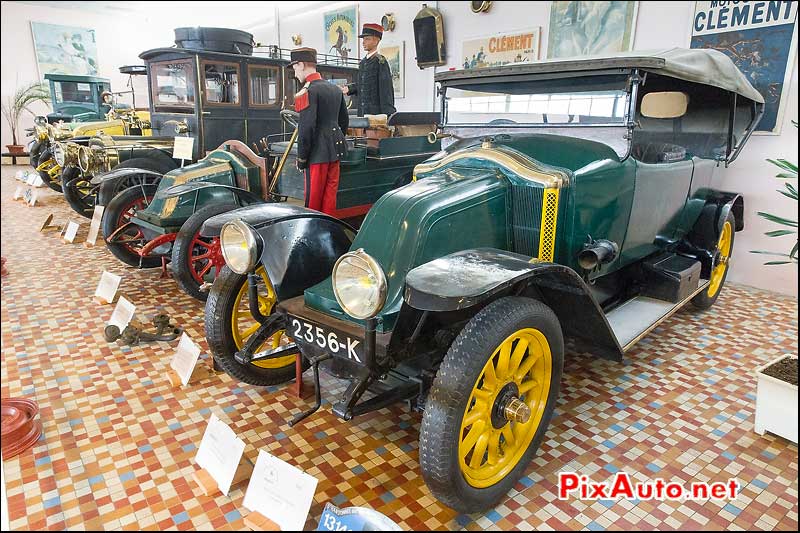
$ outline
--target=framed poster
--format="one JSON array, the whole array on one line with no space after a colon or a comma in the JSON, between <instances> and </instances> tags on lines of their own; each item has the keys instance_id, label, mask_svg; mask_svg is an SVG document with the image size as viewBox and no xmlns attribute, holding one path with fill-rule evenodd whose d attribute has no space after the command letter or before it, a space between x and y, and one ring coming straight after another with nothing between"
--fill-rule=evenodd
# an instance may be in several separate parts
<instances>
[{"instance_id":1,"label":"framed poster","mask_svg":"<svg viewBox=\"0 0 800 533\"><path fill-rule=\"evenodd\" d=\"M471 39L463 42L462 48L463 68L467 69L499 66L511 63L533 62L539 59L541 26L532 29L498 34L487 37Z\"/></svg>"},{"instance_id":2,"label":"framed poster","mask_svg":"<svg viewBox=\"0 0 800 533\"><path fill-rule=\"evenodd\" d=\"M547 58L557 58L623 52L632 50L638 2L632 1L552 1L551 6Z\"/></svg>"},{"instance_id":3,"label":"framed poster","mask_svg":"<svg viewBox=\"0 0 800 533\"><path fill-rule=\"evenodd\" d=\"M766 134L780 134L792 71L794 67L797 36L797 2L774 2L764 1L742 2L720 2L696 1L692 24L691 48L706 48L718 50L728 55L765 99L765 109L764 114L755 132Z\"/></svg>"},{"instance_id":4,"label":"framed poster","mask_svg":"<svg viewBox=\"0 0 800 533\"><path fill-rule=\"evenodd\" d=\"M386 59L390 67L395 98L404 98L404 81L405 77L404 64L404 55L405 41L398 44L391 44L380 47L379 51Z\"/></svg>"},{"instance_id":5,"label":"framed poster","mask_svg":"<svg viewBox=\"0 0 800 533\"><path fill-rule=\"evenodd\" d=\"M80 75L96 75L98 71L97 50L95 35L95 30L85 28L42 23L32 21L31 25L35 51L40 77L47 73L54 73Z\"/></svg>"},{"instance_id":6,"label":"framed poster","mask_svg":"<svg viewBox=\"0 0 800 533\"><path fill-rule=\"evenodd\" d=\"M358 23L358 8L356 4L336 10L324 13L324 30L325 54L337 56L343 59L360 57L360 48L358 40L358 34L360 30Z\"/></svg>"}]
</instances>

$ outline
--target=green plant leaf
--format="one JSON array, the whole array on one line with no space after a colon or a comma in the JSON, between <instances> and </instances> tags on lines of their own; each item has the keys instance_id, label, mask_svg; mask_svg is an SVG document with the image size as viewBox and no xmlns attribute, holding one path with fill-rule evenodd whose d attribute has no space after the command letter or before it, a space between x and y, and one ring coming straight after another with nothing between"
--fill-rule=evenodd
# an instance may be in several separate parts
<instances>
[{"instance_id":1,"label":"green plant leaf","mask_svg":"<svg viewBox=\"0 0 800 533\"><path fill-rule=\"evenodd\" d=\"M797 227L798 225L797 221L793 221L782 217L763 212L757 212L758 215L772 222L792 227Z\"/></svg>"},{"instance_id":2,"label":"green plant leaf","mask_svg":"<svg viewBox=\"0 0 800 533\"><path fill-rule=\"evenodd\" d=\"M796 234L796 232L791 230L774 230L772 231L766 232L765 235L771 237L776 237L794 234Z\"/></svg>"},{"instance_id":3,"label":"green plant leaf","mask_svg":"<svg viewBox=\"0 0 800 533\"><path fill-rule=\"evenodd\" d=\"M764 265L769 265L767 266L774 265L778 265L791 264L791 262L789 261L768 261L770 262L765 262Z\"/></svg>"},{"instance_id":4,"label":"green plant leaf","mask_svg":"<svg viewBox=\"0 0 800 533\"><path fill-rule=\"evenodd\" d=\"M786 254L769 251L759 250L750 250L750 253L763 254L776 256L785 257L790 257L789 254Z\"/></svg>"},{"instance_id":5,"label":"green plant leaf","mask_svg":"<svg viewBox=\"0 0 800 533\"><path fill-rule=\"evenodd\" d=\"M795 242L795 243L790 253L790 258L797 260L798 256L798 242Z\"/></svg>"},{"instance_id":6,"label":"green plant leaf","mask_svg":"<svg viewBox=\"0 0 800 533\"><path fill-rule=\"evenodd\" d=\"M797 165L790 162L784 159L767 159L767 161L779 167L792 173L796 176L798 171Z\"/></svg>"}]
</instances>

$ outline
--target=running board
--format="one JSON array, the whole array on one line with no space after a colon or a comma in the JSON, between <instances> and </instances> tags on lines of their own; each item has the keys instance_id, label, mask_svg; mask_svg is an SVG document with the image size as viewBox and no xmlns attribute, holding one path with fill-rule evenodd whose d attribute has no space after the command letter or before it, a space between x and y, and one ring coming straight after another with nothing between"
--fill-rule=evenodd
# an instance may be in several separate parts
<instances>
[{"instance_id":1,"label":"running board","mask_svg":"<svg viewBox=\"0 0 800 533\"><path fill-rule=\"evenodd\" d=\"M623 351L627 351L647 334L681 308L695 296L707 288L709 280L703 280L701 286L682 301L674 303L643 296L635 297L612 310L605 316Z\"/></svg>"}]
</instances>

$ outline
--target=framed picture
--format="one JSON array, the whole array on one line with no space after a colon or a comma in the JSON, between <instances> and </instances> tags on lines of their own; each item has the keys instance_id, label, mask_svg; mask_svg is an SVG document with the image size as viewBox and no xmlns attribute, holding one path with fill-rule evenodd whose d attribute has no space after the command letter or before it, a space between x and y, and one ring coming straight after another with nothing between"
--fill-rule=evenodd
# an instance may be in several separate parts
<instances>
[{"instance_id":1,"label":"framed picture","mask_svg":"<svg viewBox=\"0 0 800 533\"><path fill-rule=\"evenodd\" d=\"M386 59L389 64L392 77L395 98L404 98L404 82L405 78L404 59L405 42L403 41L398 44L389 44L380 47L379 51Z\"/></svg>"},{"instance_id":2,"label":"framed picture","mask_svg":"<svg viewBox=\"0 0 800 533\"><path fill-rule=\"evenodd\" d=\"M797 2L744 2L727 5L719 2L699 1L695 3L692 29L691 48L704 48L718 50L728 55L765 99L765 111L755 133L780 135L793 67L796 61L797 27Z\"/></svg>"},{"instance_id":3,"label":"framed picture","mask_svg":"<svg viewBox=\"0 0 800 533\"><path fill-rule=\"evenodd\" d=\"M638 2L632 1L552 1L551 6L547 58L558 58L622 52L631 50L633 43Z\"/></svg>"},{"instance_id":4,"label":"framed picture","mask_svg":"<svg viewBox=\"0 0 800 533\"><path fill-rule=\"evenodd\" d=\"M31 25L35 51L40 77L47 73L53 73L83 75L96 75L98 71L97 52L95 33L93 29L36 22L31 21Z\"/></svg>"},{"instance_id":5,"label":"framed picture","mask_svg":"<svg viewBox=\"0 0 800 533\"><path fill-rule=\"evenodd\" d=\"M356 4L347 7L323 13L324 25L324 35L325 51L319 51L325 54L337 56L342 59L355 58L360 58L360 48L358 40L358 34L360 30L358 22L358 8Z\"/></svg>"},{"instance_id":6,"label":"framed picture","mask_svg":"<svg viewBox=\"0 0 800 533\"><path fill-rule=\"evenodd\" d=\"M464 41L462 46L463 68L467 69L499 66L511 63L518 63L533 62L539 60L541 27L537 27L527 30L503 33L481 38L477 38Z\"/></svg>"}]
</instances>

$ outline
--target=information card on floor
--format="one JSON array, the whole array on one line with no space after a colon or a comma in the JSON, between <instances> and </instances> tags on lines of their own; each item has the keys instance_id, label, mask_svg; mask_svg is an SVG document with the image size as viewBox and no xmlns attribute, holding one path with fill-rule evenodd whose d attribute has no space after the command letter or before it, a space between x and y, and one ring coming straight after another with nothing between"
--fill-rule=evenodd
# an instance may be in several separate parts
<instances>
[{"instance_id":1,"label":"information card on floor","mask_svg":"<svg viewBox=\"0 0 800 533\"><path fill-rule=\"evenodd\" d=\"M121 276L111 273L107 271L103 271L99 282L95 292L94 296L102 300L107 303L111 303L114 299L119 286L121 282Z\"/></svg>"},{"instance_id":2,"label":"information card on floor","mask_svg":"<svg viewBox=\"0 0 800 533\"><path fill-rule=\"evenodd\" d=\"M108 325L115 325L119 328L120 332L124 330L132 319L135 313L136 306L125 298L121 296L116 306L108 323Z\"/></svg>"},{"instance_id":3,"label":"information card on floor","mask_svg":"<svg viewBox=\"0 0 800 533\"><path fill-rule=\"evenodd\" d=\"M185 386L188 384L199 358L201 350L199 346L184 332L181 337L175 353L170 363L170 367L177 373L181 380L181 384Z\"/></svg>"},{"instance_id":4,"label":"information card on floor","mask_svg":"<svg viewBox=\"0 0 800 533\"><path fill-rule=\"evenodd\" d=\"M259 454L243 502L244 507L253 512L257 512L277 523L282 531L303 531L315 492L318 480L310 475L263 450L259 450Z\"/></svg>"},{"instance_id":5,"label":"information card on floor","mask_svg":"<svg viewBox=\"0 0 800 533\"><path fill-rule=\"evenodd\" d=\"M197 464L208 472L217 484L219 489L224 495L228 495L233 480L239 465L245 446L245 442L238 438L231 428L212 413L207 427L195 458Z\"/></svg>"}]
</instances>

